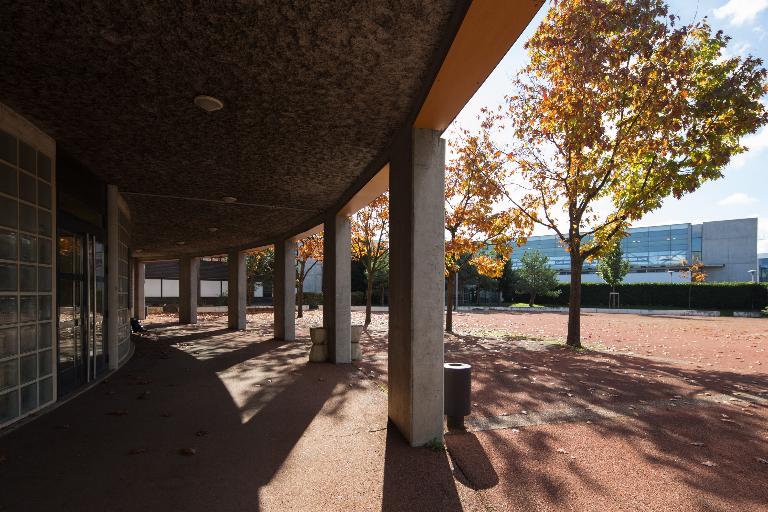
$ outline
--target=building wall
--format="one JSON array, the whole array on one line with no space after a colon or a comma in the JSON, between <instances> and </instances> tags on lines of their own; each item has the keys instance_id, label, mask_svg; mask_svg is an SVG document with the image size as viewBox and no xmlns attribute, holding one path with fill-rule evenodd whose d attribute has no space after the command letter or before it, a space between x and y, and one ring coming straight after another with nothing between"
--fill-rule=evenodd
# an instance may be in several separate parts
<instances>
[{"instance_id":1,"label":"building wall","mask_svg":"<svg viewBox=\"0 0 768 512\"><path fill-rule=\"evenodd\" d=\"M702 260L707 266L707 282L728 281L745 282L750 280L749 270L755 270L757 266L757 218L707 222L703 223ZM722 265L722 268L713 268L717 265Z\"/></svg>"}]
</instances>

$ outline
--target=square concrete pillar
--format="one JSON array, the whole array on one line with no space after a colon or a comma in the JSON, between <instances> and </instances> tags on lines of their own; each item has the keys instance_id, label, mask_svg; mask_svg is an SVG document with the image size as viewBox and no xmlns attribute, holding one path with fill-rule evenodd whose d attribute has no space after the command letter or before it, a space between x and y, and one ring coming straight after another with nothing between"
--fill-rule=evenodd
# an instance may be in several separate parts
<instances>
[{"instance_id":1,"label":"square concrete pillar","mask_svg":"<svg viewBox=\"0 0 768 512\"><path fill-rule=\"evenodd\" d=\"M444 269L444 173L445 145L439 132L427 129L412 129L401 136L393 146L390 164L390 303L388 357L388 415L412 446L420 446L443 436L443 361Z\"/></svg>"},{"instance_id":2,"label":"square concrete pillar","mask_svg":"<svg viewBox=\"0 0 768 512\"><path fill-rule=\"evenodd\" d=\"M179 314L179 322L183 324L197 324L197 313L199 285L199 276L200 258L187 256L180 258L179 263L180 272L179 277L179 297L180 301Z\"/></svg>"},{"instance_id":3,"label":"square concrete pillar","mask_svg":"<svg viewBox=\"0 0 768 512\"><path fill-rule=\"evenodd\" d=\"M244 252L232 251L228 253L228 290L227 294L228 312L228 328L238 330L246 330L246 291L247 287L246 266L246 255Z\"/></svg>"},{"instance_id":4,"label":"square concrete pillar","mask_svg":"<svg viewBox=\"0 0 768 512\"><path fill-rule=\"evenodd\" d=\"M107 194L107 252L106 257L107 261L106 272L107 352L110 369L117 369L119 361L118 352L118 334L119 324L118 320L119 300L119 279L118 275L119 261L119 199L118 188L114 185L109 184L106 188Z\"/></svg>"},{"instance_id":5,"label":"square concrete pillar","mask_svg":"<svg viewBox=\"0 0 768 512\"><path fill-rule=\"evenodd\" d=\"M348 217L341 215L336 215L324 222L323 291L323 326L326 332L329 361L335 363L351 363L351 223Z\"/></svg>"},{"instance_id":6,"label":"square concrete pillar","mask_svg":"<svg viewBox=\"0 0 768 512\"><path fill-rule=\"evenodd\" d=\"M137 260L134 265L134 317L140 320L144 320L146 316L145 291L144 289L145 283L145 263Z\"/></svg>"},{"instance_id":7,"label":"square concrete pillar","mask_svg":"<svg viewBox=\"0 0 768 512\"><path fill-rule=\"evenodd\" d=\"M275 339L290 341L295 340L296 281L296 268L297 246L296 241L286 240L275 244L274 289L273 293L274 311Z\"/></svg>"}]
</instances>

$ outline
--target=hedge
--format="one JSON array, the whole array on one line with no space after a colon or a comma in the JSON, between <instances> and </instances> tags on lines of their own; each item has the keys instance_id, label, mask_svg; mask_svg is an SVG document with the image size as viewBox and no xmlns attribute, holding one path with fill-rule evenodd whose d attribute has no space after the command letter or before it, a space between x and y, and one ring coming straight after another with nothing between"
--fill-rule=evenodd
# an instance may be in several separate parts
<instances>
[{"instance_id":1,"label":"hedge","mask_svg":"<svg viewBox=\"0 0 768 512\"><path fill-rule=\"evenodd\" d=\"M768 283L633 283L616 286L616 290L620 295L620 303L622 307L665 307L687 309L739 310L760 310L768 307ZM604 283L583 283L582 288L582 307L607 307L611 287ZM566 283L559 286L561 293L556 297L537 297L538 304L563 306L568 305L570 285ZM527 296L517 295L522 298Z\"/></svg>"}]
</instances>

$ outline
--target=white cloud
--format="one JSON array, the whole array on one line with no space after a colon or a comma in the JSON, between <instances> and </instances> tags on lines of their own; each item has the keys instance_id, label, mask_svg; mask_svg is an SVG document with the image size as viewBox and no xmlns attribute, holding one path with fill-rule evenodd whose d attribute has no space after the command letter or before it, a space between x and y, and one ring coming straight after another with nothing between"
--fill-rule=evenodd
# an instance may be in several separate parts
<instances>
[{"instance_id":1,"label":"white cloud","mask_svg":"<svg viewBox=\"0 0 768 512\"><path fill-rule=\"evenodd\" d=\"M715 17L719 19L728 18L731 25L741 25L747 22L753 23L759 13L768 7L768 0L729 0L726 4L714 10Z\"/></svg>"},{"instance_id":2,"label":"white cloud","mask_svg":"<svg viewBox=\"0 0 768 512\"><path fill-rule=\"evenodd\" d=\"M742 139L741 142L747 149L747 151L732 158L730 166L732 168L738 168L742 167L751 159L768 148L768 127L765 127L756 133L747 136Z\"/></svg>"},{"instance_id":3,"label":"white cloud","mask_svg":"<svg viewBox=\"0 0 768 512\"><path fill-rule=\"evenodd\" d=\"M744 193L739 192L730 195L717 202L719 206L736 206L749 205L757 202L757 199L748 195Z\"/></svg>"}]
</instances>

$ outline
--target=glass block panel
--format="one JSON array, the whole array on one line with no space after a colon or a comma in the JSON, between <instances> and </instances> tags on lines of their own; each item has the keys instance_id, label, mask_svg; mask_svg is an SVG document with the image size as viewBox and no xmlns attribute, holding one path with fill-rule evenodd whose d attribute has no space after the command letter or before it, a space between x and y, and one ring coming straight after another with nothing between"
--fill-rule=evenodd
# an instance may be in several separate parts
<instances>
[{"instance_id":1,"label":"glass block panel","mask_svg":"<svg viewBox=\"0 0 768 512\"><path fill-rule=\"evenodd\" d=\"M36 151L30 146L22 141L19 141L19 167L36 174Z\"/></svg>"},{"instance_id":2,"label":"glass block panel","mask_svg":"<svg viewBox=\"0 0 768 512\"><path fill-rule=\"evenodd\" d=\"M8 328L0 329L0 359L15 355L18 353L18 333L17 328L13 327L14 328Z\"/></svg>"},{"instance_id":3,"label":"glass block panel","mask_svg":"<svg viewBox=\"0 0 768 512\"><path fill-rule=\"evenodd\" d=\"M10 360L0 363L0 392L7 389L15 387L18 385L18 360L15 358Z\"/></svg>"},{"instance_id":4,"label":"glass block panel","mask_svg":"<svg viewBox=\"0 0 768 512\"><path fill-rule=\"evenodd\" d=\"M0 291L17 291L18 287L17 274L17 265L13 264L0 264Z\"/></svg>"},{"instance_id":5,"label":"glass block panel","mask_svg":"<svg viewBox=\"0 0 768 512\"><path fill-rule=\"evenodd\" d=\"M0 163L0 192L16 197L18 192L17 184L18 172L15 167L2 163Z\"/></svg>"},{"instance_id":6,"label":"glass block panel","mask_svg":"<svg viewBox=\"0 0 768 512\"><path fill-rule=\"evenodd\" d=\"M15 165L17 162L17 141L15 137L1 130L0 131L0 158Z\"/></svg>"},{"instance_id":7,"label":"glass block panel","mask_svg":"<svg viewBox=\"0 0 768 512\"><path fill-rule=\"evenodd\" d=\"M0 424L11 420L19 415L18 406L18 391L15 391L0 395Z\"/></svg>"},{"instance_id":8,"label":"glass block panel","mask_svg":"<svg viewBox=\"0 0 768 512\"><path fill-rule=\"evenodd\" d=\"M39 405L42 406L53 400L53 381L52 377L48 377L39 381Z\"/></svg>"},{"instance_id":9,"label":"glass block panel","mask_svg":"<svg viewBox=\"0 0 768 512\"><path fill-rule=\"evenodd\" d=\"M43 181L38 181L38 202L39 206L50 209L52 204L51 199L51 186Z\"/></svg>"},{"instance_id":10,"label":"glass block panel","mask_svg":"<svg viewBox=\"0 0 768 512\"><path fill-rule=\"evenodd\" d=\"M48 267L38 267L38 290L42 292L51 292L51 269Z\"/></svg>"},{"instance_id":11,"label":"glass block panel","mask_svg":"<svg viewBox=\"0 0 768 512\"><path fill-rule=\"evenodd\" d=\"M0 297L0 324L16 323L18 319L17 298L15 297Z\"/></svg>"},{"instance_id":12,"label":"glass block panel","mask_svg":"<svg viewBox=\"0 0 768 512\"><path fill-rule=\"evenodd\" d=\"M41 235L49 237L51 236L52 226L51 213L43 210L38 210L38 222L39 224L37 232Z\"/></svg>"},{"instance_id":13,"label":"glass block panel","mask_svg":"<svg viewBox=\"0 0 768 512\"><path fill-rule=\"evenodd\" d=\"M8 198L4 196L0 196L0 223L1 225L15 229L18 227L18 204L16 200Z\"/></svg>"},{"instance_id":14,"label":"glass block panel","mask_svg":"<svg viewBox=\"0 0 768 512\"><path fill-rule=\"evenodd\" d=\"M17 234L14 232L4 230L0 230L0 259L17 260Z\"/></svg>"},{"instance_id":15,"label":"glass block panel","mask_svg":"<svg viewBox=\"0 0 768 512\"><path fill-rule=\"evenodd\" d=\"M42 321L51 319L52 309L52 297L49 295L42 295L38 297L39 302L39 306L38 311L39 311L39 315L38 319Z\"/></svg>"},{"instance_id":16,"label":"glass block panel","mask_svg":"<svg viewBox=\"0 0 768 512\"><path fill-rule=\"evenodd\" d=\"M19 321L23 323L27 322L31 322L36 320L37 298L36 296L25 296L20 298L19 317Z\"/></svg>"},{"instance_id":17,"label":"glass block panel","mask_svg":"<svg viewBox=\"0 0 768 512\"><path fill-rule=\"evenodd\" d=\"M37 208L33 206L20 203L19 206L19 229L25 231L32 233L37 233Z\"/></svg>"},{"instance_id":18,"label":"glass block panel","mask_svg":"<svg viewBox=\"0 0 768 512\"><path fill-rule=\"evenodd\" d=\"M38 353L38 367L40 376L44 376L48 375L52 373L52 350L46 350Z\"/></svg>"},{"instance_id":19,"label":"glass block panel","mask_svg":"<svg viewBox=\"0 0 768 512\"><path fill-rule=\"evenodd\" d=\"M31 355L25 356L20 358L20 379L21 384L25 384L37 378L37 357L36 353Z\"/></svg>"},{"instance_id":20,"label":"glass block panel","mask_svg":"<svg viewBox=\"0 0 768 512\"><path fill-rule=\"evenodd\" d=\"M19 239L19 257L21 261L29 262L33 263L37 261L37 238L32 235L20 234Z\"/></svg>"},{"instance_id":21,"label":"glass block panel","mask_svg":"<svg viewBox=\"0 0 768 512\"><path fill-rule=\"evenodd\" d=\"M29 353L37 350L37 342L36 325L20 326L19 333L19 341L20 353Z\"/></svg>"},{"instance_id":22,"label":"glass block panel","mask_svg":"<svg viewBox=\"0 0 768 512\"><path fill-rule=\"evenodd\" d=\"M37 388L37 383L35 382L31 384L22 388L21 391L21 413L24 414L33 410L37 408L37 401L38 397Z\"/></svg>"},{"instance_id":23,"label":"glass block panel","mask_svg":"<svg viewBox=\"0 0 768 512\"><path fill-rule=\"evenodd\" d=\"M42 237L38 239L38 262L44 264L51 264L51 250L52 252L51 240Z\"/></svg>"},{"instance_id":24,"label":"glass block panel","mask_svg":"<svg viewBox=\"0 0 768 512\"><path fill-rule=\"evenodd\" d=\"M35 266L23 265L19 265L19 290L25 292L32 292L37 291L37 269Z\"/></svg>"},{"instance_id":25,"label":"glass block panel","mask_svg":"<svg viewBox=\"0 0 768 512\"><path fill-rule=\"evenodd\" d=\"M37 171L38 177L47 181L51 183L51 160L47 156L40 152L38 152L38 156Z\"/></svg>"},{"instance_id":26,"label":"glass block panel","mask_svg":"<svg viewBox=\"0 0 768 512\"><path fill-rule=\"evenodd\" d=\"M52 342L51 337L51 323L43 323L38 325L38 347L41 349L51 347Z\"/></svg>"},{"instance_id":27,"label":"glass block panel","mask_svg":"<svg viewBox=\"0 0 768 512\"><path fill-rule=\"evenodd\" d=\"M33 176L24 172L19 172L19 198L25 201L35 204L37 203L37 179Z\"/></svg>"}]
</instances>

